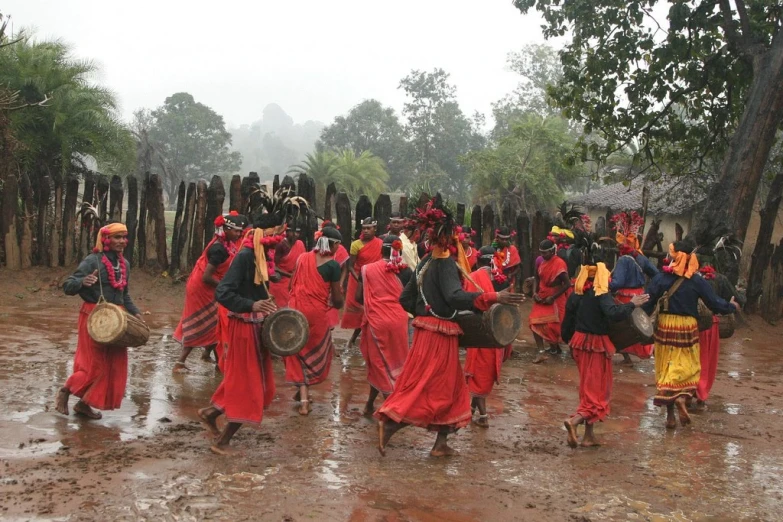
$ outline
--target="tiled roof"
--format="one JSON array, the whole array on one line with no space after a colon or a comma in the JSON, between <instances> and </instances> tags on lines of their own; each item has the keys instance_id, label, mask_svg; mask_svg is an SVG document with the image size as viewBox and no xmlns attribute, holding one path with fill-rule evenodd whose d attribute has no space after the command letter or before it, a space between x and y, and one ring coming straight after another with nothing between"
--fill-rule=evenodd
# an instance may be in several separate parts
<instances>
[{"instance_id":1,"label":"tiled roof","mask_svg":"<svg viewBox=\"0 0 783 522\"><path fill-rule=\"evenodd\" d=\"M644 180L638 179L633 181L627 186L620 182L593 189L589 193L570 197L568 202L588 209L607 208L615 211L628 210L642 211L642 195L644 184ZM706 198L698 189L688 187L678 180L664 179L654 182L649 182L651 193L648 208L648 213L656 214L681 215L689 212Z\"/></svg>"}]
</instances>

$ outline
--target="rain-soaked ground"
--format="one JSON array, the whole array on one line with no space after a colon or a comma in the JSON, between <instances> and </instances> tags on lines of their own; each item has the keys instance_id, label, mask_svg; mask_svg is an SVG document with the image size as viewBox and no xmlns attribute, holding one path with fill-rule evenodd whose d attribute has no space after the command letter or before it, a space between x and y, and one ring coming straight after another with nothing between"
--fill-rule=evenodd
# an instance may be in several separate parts
<instances>
[{"instance_id":1,"label":"rain-soaked ground","mask_svg":"<svg viewBox=\"0 0 783 522\"><path fill-rule=\"evenodd\" d=\"M344 349L348 332L336 331L338 349L328 382L313 388L315 402L310 417L299 417L291 400L292 390L283 383L282 362L276 361L277 396L259 429L242 428L233 443L242 452L232 459L213 455L195 412L206 405L220 378L212 366L191 355L191 374L171 374L178 347L170 337L178 319L181 287L156 297L160 282L146 286L138 302L154 332L148 345L129 353L129 383L122 407L97 422L56 414L51 406L56 391L69 374L76 337L78 298L60 298L56 290L28 287L29 293L8 294L0 303L0 380L4 396L0 408L0 514L4 519L305 520L398 521L559 520L780 520L783 503L782 400L779 385L782 365L779 353L782 330L755 321L722 344L718 377L706 412L694 415L694 426L667 432L661 412L652 406L653 361L637 361L631 369L616 362L611 418L595 429L604 446L596 449L569 449L561 421L576 408L578 377L574 362L563 356L536 366L529 336L517 344L515 357L504 365L502 377L489 401L491 429L468 427L451 439L460 456L437 460L428 456L434 435L413 427L402 431L392 439L385 458L378 455L376 423L360 415L368 388L360 352Z\"/></svg>"}]
</instances>

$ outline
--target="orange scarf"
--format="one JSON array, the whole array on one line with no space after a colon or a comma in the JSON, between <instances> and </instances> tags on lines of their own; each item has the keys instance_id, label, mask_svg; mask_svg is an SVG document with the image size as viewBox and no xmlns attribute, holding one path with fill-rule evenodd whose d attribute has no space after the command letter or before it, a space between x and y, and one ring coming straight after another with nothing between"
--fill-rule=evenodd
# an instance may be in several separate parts
<instances>
[{"instance_id":1,"label":"orange scarf","mask_svg":"<svg viewBox=\"0 0 783 522\"><path fill-rule=\"evenodd\" d=\"M618 245L626 244L634 250L642 253L638 238L634 235L626 236L618 232L616 235L616 241Z\"/></svg>"},{"instance_id":2,"label":"orange scarf","mask_svg":"<svg viewBox=\"0 0 783 522\"><path fill-rule=\"evenodd\" d=\"M699 263L696 255L675 251L674 244L669 244L669 257L671 258L671 262L669 265L670 271L678 276L690 279L699 269Z\"/></svg>"},{"instance_id":3,"label":"orange scarf","mask_svg":"<svg viewBox=\"0 0 783 522\"><path fill-rule=\"evenodd\" d=\"M463 273L470 273L471 271L469 262L458 236L455 235L452 239L453 242L456 246L457 252L455 261L459 267L463 268ZM432 259L445 259L450 257L451 253L448 247L444 248L438 246L434 246L431 253Z\"/></svg>"}]
</instances>

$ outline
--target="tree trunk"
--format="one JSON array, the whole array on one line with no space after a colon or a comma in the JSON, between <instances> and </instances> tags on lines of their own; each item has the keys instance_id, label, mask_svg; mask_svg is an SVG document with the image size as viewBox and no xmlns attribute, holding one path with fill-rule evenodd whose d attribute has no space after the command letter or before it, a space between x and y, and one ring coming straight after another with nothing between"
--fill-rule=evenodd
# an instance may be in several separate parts
<instances>
[{"instance_id":1,"label":"tree trunk","mask_svg":"<svg viewBox=\"0 0 783 522\"><path fill-rule=\"evenodd\" d=\"M484 244L482 240L482 210L480 205L475 205L472 211L471 216L471 227L475 234L474 236L475 248L480 249Z\"/></svg>"},{"instance_id":2,"label":"tree trunk","mask_svg":"<svg viewBox=\"0 0 783 522\"><path fill-rule=\"evenodd\" d=\"M761 299L761 313L763 318L772 325L776 325L783 316L783 239L777 247L772 255L770 264L764 275L763 293Z\"/></svg>"},{"instance_id":3,"label":"tree trunk","mask_svg":"<svg viewBox=\"0 0 783 522\"><path fill-rule=\"evenodd\" d=\"M116 222L122 222L122 211L124 195L123 184L122 179L117 175L113 175L110 182L109 193L109 219Z\"/></svg>"},{"instance_id":4,"label":"tree trunk","mask_svg":"<svg viewBox=\"0 0 783 522\"><path fill-rule=\"evenodd\" d=\"M136 176L130 175L127 178L128 204L126 214L126 225L128 229L128 241L125 254L124 254L131 267L135 266L134 259L138 260L140 257L134 255L134 247L136 243L136 238L138 222L138 182Z\"/></svg>"},{"instance_id":5,"label":"tree trunk","mask_svg":"<svg viewBox=\"0 0 783 522\"><path fill-rule=\"evenodd\" d=\"M207 190L207 202L204 226L203 239L205 247L210 242L214 234L214 221L222 212L225 196L225 190L220 176L216 175L212 178Z\"/></svg>"},{"instance_id":6,"label":"tree trunk","mask_svg":"<svg viewBox=\"0 0 783 522\"><path fill-rule=\"evenodd\" d=\"M717 236L732 234L744 241L762 175L783 116L783 34L777 34L769 50L754 59L753 76L744 111L724 157L718 180L712 187L694 234L697 244L705 244Z\"/></svg>"},{"instance_id":7,"label":"tree trunk","mask_svg":"<svg viewBox=\"0 0 783 522\"><path fill-rule=\"evenodd\" d=\"M175 218L172 236L171 251L171 256L170 271L172 275L176 275L179 271L180 265L180 246L179 237L185 203L185 196L186 192L185 183L183 180L179 185Z\"/></svg>"},{"instance_id":8,"label":"tree trunk","mask_svg":"<svg viewBox=\"0 0 783 522\"><path fill-rule=\"evenodd\" d=\"M196 205L194 221L191 242L189 262L190 266L194 266L204 248L204 230L207 202L207 194L208 188L205 181L201 180L197 182L196 191Z\"/></svg>"},{"instance_id":9,"label":"tree trunk","mask_svg":"<svg viewBox=\"0 0 783 522\"><path fill-rule=\"evenodd\" d=\"M184 217L180 226L178 238L178 251L180 255L179 265L182 272L186 271L191 268L190 261L190 240L192 236L193 221L196 205L196 182L190 182L187 187Z\"/></svg>"},{"instance_id":10,"label":"tree trunk","mask_svg":"<svg viewBox=\"0 0 783 522\"><path fill-rule=\"evenodd\" d=\"M337 193L335 208L336 220L342 236L342 245L348 250L352 241L352 222L350 201L345 191L341 191Z\"/></svg>"},{"instance_id":11,"label":"tree trunk","mask_svg":"<svg viewBox=\"0 0 783 522\"><path fill-rule=\"evenodd\" d=\"M33 228L34 204L32 188L29 178L24 171L21 175L21 197L23 213L21 220L21 240L20 244L21 268L25 269L32 266L33 240Z\"/></svg>"},{"instance_id":12,"label":"tree trunk","mask_svg":"<svg viewBox=\"0 0 783 522\"><path fill-rule=\"evenodd\" d=\"M17 179L6 166L4 166L7 170L7 175L3 181L2 190L2 232L6 267L11 270L18 270L22 268L20 247L17 232L17 226L19 222L17 217L18 185Z\"/></svg>"},{"instance_id":13,"label":"tree trunk","mask_svg":"<svg viewBox=\"0 0 783 522\"><path fill-rule=\"evenodd\" d=\"M236 211L242 215L246 210L242 207L242 180L241 176L237 174L232 176L231 185L230 183L229 211Z\"/></svg>"},{"instance_id":14,"label":"tree trunk","mask_svg":"<svg viewBox=\"0 0 783 522\"><path fill-rule=\"evenodd\" d=\"M47 174L40 177L40 185L38 189L39 198L37 207L38 211L36 241L37 239L36 260L38 266L48 266L50 258L49 239L47 217L50 200L50 178Z\"/></svg>"},{"instance_id":15,"label":"tree trunk","mask_svg":"<svg viewBox=\"0 0 783 522\"><path fill-rule=\"evenodd\" d=\"M75 236L76 234L75 221L76 208L78 200L79 179L77 174L73 173L69 173L66 183L65 198L62 223L63 237L62 259L65 266L70 266L74 264L75 260Z\"/></svg>"},{"instance_id":16,"label":"tree trunk","mask_svg":"<svg viewBox=\"0 0 783 522\"><path fill-rule=\"evenodd\" d=\"M770 259L773 253L772 237L783 193L783 173L779 173L773 180L765 205L760 211L760 226L754 249L752 254L748 282L746 311L753 313L757 312L759 299L762 294L764 271L769 265Z\"/></svg>"},{"instance_id":17,"label":"tree trunk","mask_svg":"<svg viewBox=\"0 0 783 522\"><path fill-rule=\"evenodd\" d=\"M53 221L50 225L51 232L50 247L49 266L54 268L60 266L62 247L61 242L62 234L63 212L63 191L62 176L60 172L55 178L54 183L54 197L53 206L54 210Z\"/></svg>"}]
</instances>

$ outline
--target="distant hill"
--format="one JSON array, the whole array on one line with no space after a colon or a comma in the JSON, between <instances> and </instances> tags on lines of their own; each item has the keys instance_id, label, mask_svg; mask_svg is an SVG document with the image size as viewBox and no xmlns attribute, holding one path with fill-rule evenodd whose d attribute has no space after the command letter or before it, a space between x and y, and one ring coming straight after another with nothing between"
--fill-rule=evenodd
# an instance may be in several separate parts
<instances>
[{"instance_id":1,"label":"distant hill","mask_svg":"<svg viewBox=\"0 0 783 522\"><path fill-rule=\"evenodd\" d=\"M277 104L271 103L264 108L262 118L250 124L244 124L236 128L230 128L229 131L232 135L232 149L241 152L243 160L241 172L257 171L262 179L270 179L276 174L284 175L292 165L300 162L308 152L312 152L324 126L320 121L307 121L302 124L295 124L292 118Z\"/></svg>"}]
</instances>

